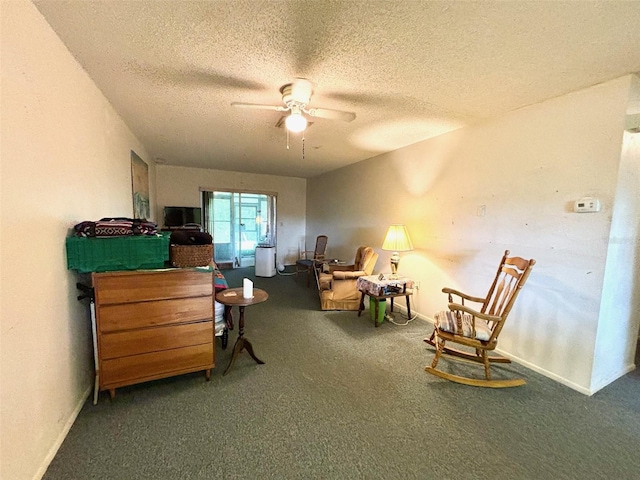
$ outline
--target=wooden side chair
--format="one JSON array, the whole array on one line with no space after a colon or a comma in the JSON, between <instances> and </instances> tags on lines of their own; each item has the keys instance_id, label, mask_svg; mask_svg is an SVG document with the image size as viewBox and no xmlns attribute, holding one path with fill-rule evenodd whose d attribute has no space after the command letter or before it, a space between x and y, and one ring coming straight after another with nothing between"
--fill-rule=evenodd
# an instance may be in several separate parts
<instances>
[{"instance_id":1,"label":"wooden side chair","mask_svg":"<svg viewBox=\"0 0 640 480\"><path fill-rule=\"evenodd\" d=\"M301 252L300 257L296 262L296 275L301 271L307 271L307 287L309 287L312 273L316 270L314 269L325 260L326 248L327 248L328 238L326 235L319 235L316 239L315 249L307 251L307 250ZM312 254L311 258L308 254Z\"/></svg>"},{"instance_id":2,"label":"wooden side chair","mask_svg":"<svg viewBox=\"0 0 640 480\"><path fill-rule=\"evenodd\" d=\"M443 288L442 292L448 294L449 310L440 312L435 315L435 328L430 338L424 340L436 348L435 356L430 366L425 367L425 371L442 378L466 385L497 388L519 386L526 383L524 379L507 379L495 380L491 379L490 363L511 363L507 357L489 356L488 352L496 348L499 335L518 295L528 278L535 261L517 257L509 257L510 251L506 250L501 260L495 277L486 297L474 297L450 288ZM484 364L485 379L470 378L452 374L436 369L442 353ZM446 346L447 341L475 349L475 353L460 350ZM475 310L465 304L465 300L480 304L480 310ZM460 297L459 303L454 302L454 296Z\"/></svg>"}]
</instances>

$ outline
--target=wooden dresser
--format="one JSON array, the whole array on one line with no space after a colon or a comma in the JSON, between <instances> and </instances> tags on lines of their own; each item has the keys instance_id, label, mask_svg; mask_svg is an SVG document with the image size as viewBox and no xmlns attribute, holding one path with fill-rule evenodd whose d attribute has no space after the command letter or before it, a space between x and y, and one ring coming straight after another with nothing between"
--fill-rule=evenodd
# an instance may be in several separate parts
<instances>
[{"instance_id":1,"label":"wooden dresser","mask_svg":"<svg viewBox=\"0 0 640 480\"><path fill-rule=\"evenodd\" d=\"M108 390L113 399L117 387L203 370L208 381L215 365L213 309L213 272L195 269L168 269L160 270L107 272L91 274L95 297L96 389L94 396L94 404L97 400L97 391Z\"/></svg>"}]
</instances>

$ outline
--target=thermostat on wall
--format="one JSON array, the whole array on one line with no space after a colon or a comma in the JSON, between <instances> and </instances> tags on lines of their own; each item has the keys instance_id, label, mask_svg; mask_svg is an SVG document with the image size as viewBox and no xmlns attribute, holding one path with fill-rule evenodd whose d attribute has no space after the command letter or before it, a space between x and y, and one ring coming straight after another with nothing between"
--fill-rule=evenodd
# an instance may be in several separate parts
<instances>
[{"instance_id":1,"label":"thermostat on wall","mask_svg":"<svg viewBox=\"0 0 640 480\"><path fill-rule=\"evenodd\" d=\"M575 201L574 206L574 212L578 213L599 212L601 207L600 200L596 198L590 197L584 197Z\"/></svg>"}]
</instances>

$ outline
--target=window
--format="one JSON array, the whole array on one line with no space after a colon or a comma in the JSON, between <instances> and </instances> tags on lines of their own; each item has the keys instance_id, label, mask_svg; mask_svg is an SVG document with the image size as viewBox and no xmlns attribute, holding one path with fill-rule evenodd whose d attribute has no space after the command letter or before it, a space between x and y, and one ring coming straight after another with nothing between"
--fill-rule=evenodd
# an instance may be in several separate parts
<instances>
[{"instance_id":1,"label":"window","mask_svg":"<svg viewBox=\"0 0 640 480\"><path fill-rule=\"evenodd\" d=\"M202 191L204 218L204 229L212 235L214 246L214 260L220 264L230 264L235 267L253 266L255 262L255 248L259 245L275 245L275 227L276 195L246 192L220 191Z\"/></svg>"}]
</instances>

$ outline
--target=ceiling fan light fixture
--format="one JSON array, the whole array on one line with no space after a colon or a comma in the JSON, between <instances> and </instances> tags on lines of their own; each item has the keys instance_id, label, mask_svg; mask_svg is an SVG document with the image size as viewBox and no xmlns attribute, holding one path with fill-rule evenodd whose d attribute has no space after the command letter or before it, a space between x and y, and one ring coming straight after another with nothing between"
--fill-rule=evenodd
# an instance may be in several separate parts
<instances>
[{"instance_id":1,"label":"ceiling fan light fixture","mask_svg":"<svg viewBox=\"0 0 640 480\"><path fill-rule=\"evenodd\" d=\"M288 116L281 118L275 126L281 127L283 122L288 133L289 132L300 133L314 123L310 122L306 118L323 118L333 120L341 120L347 122L353 121L356 117L356 113L346 111L322 108L307 108L310 102L313 91L313 83L307 79L301 78L297 78L290 83L283 85L280 89L283 105L258 104L241 102L232 102L231 105L235 107L256 109L271 110L281 112L291 112Z\"/></svg>"},{"instance_id":2,"label":"ceiling fan light fixture","mask_svg":"<svg viewBox=\"0 0 640 480\"><path fill-rule=\"evenodd\" d=\"M298 106L294 105L291 108L291 114L286 118L285 123L287 129L292 132L296 133L301 132L305 130L307 126L307 122L306 118L302 115L301 110Z\"/></svg>"}]
</instances>

